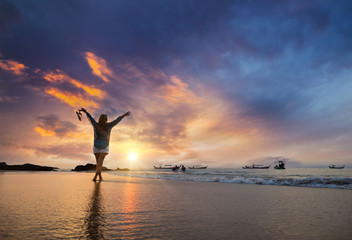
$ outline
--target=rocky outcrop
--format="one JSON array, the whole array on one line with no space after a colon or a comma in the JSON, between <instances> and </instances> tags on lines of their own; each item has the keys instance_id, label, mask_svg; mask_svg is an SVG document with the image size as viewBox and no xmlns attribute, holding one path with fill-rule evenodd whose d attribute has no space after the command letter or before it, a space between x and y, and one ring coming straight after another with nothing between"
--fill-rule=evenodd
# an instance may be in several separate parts
<instances>
[{"instance_id":1,"label":"rocky outcrop","mask_svg":"<svg viewBox=\"0 0 352 240\"><path fill-rule=\"evenodd\" d=\"M72 171L95 171L96 169L96 165L94 164L88 164L84 165L79 165L75 167L75 169L70 170ZM112 169L109 169L103 166L102 169L102 171L112 171Z\"/></svg>"},{"instance_id":2,"label":"rocky outcrop","mask_svg":"<svg viewBox=\"0 0 352 240\"><path fill-rule=\"evenodd\" d=\"M118 168L114 171L130 171L130 169L126 168Z\"/></svg>"},{"instance_id":3,"label":"rocky outcrop","mask_svg":"<svg viewBox=\"0 0 352 240\"><path fill-rule=\"evenodd\" d=\"M6 170L23 171L55 171L59 168L56 167L53 167L36 165L28 163L21 165L7 165L6 162L0 162L0 170Z\"/></svg>"}]
</instances>

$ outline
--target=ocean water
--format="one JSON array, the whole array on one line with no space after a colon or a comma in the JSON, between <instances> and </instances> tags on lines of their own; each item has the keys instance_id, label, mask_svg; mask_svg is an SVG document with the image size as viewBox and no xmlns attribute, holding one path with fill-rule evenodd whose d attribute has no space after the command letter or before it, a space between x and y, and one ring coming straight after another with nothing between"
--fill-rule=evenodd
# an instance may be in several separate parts
<instances>
[{"instance_id":1,"label":"ocean water","mask_svg":"<svg viewBox=\"0 0 352 240\"><path fill-rule=\"evenodd\" d=\"M223 183L248 184L276 185L306 187L326 188L347 189L352 189L352 168L339 169L319 168L298 168L281 170L271 169L210 169L188 169L184 172L180 171L174 172L171 170L138 170L114 172L108 174L111 174L121 176L127 176L143 178L161 179L185 181L218 182Z\"/></svg>"},{"instance_id":2,"label":"ocean water","mask_svg":"<svg viewBox=\"0 0 352 240\"><path fill-rule=\"evenodd\" d=\"M104 182L92 182L93 172L0 172L0 239L117 239L203 239L238 239L275 240L288 239L297 240L306 239L329 240L333 239L350 240L352 235L352 210L350 206L352 201L352 191L344 189L294 187L247 184L225 184L220 182L176 181L142 178L122 177L111 174L103 174ZM189 173L175 173L174 176L185 175ZM162 172L151 173L160 177ZM173 174L167 171L164 175Z\"/></svg>"}]
</instances>

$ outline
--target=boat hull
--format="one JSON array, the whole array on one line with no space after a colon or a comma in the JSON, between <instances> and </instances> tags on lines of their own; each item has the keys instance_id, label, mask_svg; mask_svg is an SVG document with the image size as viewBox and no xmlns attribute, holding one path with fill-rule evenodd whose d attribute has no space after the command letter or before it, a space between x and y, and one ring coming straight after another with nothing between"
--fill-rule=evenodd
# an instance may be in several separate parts
<instances>
[{"instance_id":1,"label":"boat hull","mask_svg":"<svg viewBox=\"0 0 352 240\"><path fill-rule=\"evenodd\" d=\"M337 167L329 166L330 169L344 169L345 166Z\"/></svg>"},{"instance_id":2,"label":"boat hull","mask_svg":"<svg viewBox=\"0 0 352 240\"><path fill-rule=\"evenodd\" d=\"M162 170L169 169L173 169L173 166L154 166L153 165L154 169Z\"/></svg>"},{"instance_id":3,"label":"boat hull","mask_svg":"<svg viewBox=\"0 0 352 240\"><path fill-rule=\"evenodd\" d=\"M268 169L271 167L269 166L254 166L256 167L250 166L245 166L241 168L246 169Z\"/></svg>"},{"instance_id":4,"label":"boat hull","mask_svg":"<svg viewBox=\"0 0 352 240\"><path fill-rule=\"evenodd\" d=\"M208 167L206 166L204 167L189 167L189 169L206 169Z\"/></svg>"}]
</instances>

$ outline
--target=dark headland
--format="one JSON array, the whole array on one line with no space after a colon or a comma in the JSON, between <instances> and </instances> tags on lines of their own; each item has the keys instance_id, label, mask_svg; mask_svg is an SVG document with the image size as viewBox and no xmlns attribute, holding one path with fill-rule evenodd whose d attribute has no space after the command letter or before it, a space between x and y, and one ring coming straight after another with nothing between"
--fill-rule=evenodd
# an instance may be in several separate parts
<instances>
[{"instance_id":1,"label":"dark headland","mask_svg":"<svg viewBox=\"0 0 352 240\"><path fill-rule=\"evenodd\" d=\"M85 165L79 165L77 166L73 169L70 171L95 171L96 169L96 165L94 164L87 164ZM102 169L102 171L114 171L111 169L109 169L103 166Z\"/></svg>"},{"instance_id":2,"label":"dark headland","mask_svg":"<svg viewBox=\"0 0 352 240\"><path fill-rule=\"evenodd\" d=\"M77 166L73 169L70 171L95 171L96 169L96 165L94 164L87 164L85 165L79 165ZM102 171L127 171L131 170L127 168L118 168L114 170L112 169L106 168L108 167L103 166L102 169Z\"/></svg>"},{"instance_id":3,"label":"dark headland","mask_svg":"<svg viewBox=\"0 0 352 240\"><path fill-rule=\"evenodd\" d=\"M21 165L7 165L6 162L0 162L0 170L5 170L22 171L55 171L59 168L56 167L53 167L36 165L28 163Z\"/></svg>"}]
</instances>

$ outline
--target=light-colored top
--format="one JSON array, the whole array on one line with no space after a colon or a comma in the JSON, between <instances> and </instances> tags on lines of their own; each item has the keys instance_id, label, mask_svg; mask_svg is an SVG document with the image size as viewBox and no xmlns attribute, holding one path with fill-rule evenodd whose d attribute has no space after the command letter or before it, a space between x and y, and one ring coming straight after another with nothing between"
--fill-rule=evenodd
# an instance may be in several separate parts
<instances>
[{"instance_id":1,"label":"light-colored top","mask_svg":"<svg viewBox=\"0 0 352 240\"><path fill-rule=\"evenodd\" d=\"M92 117L87 111L86 113L88 118L94 129L94 146L99 149L103 149L109 146L110 135L111 129L121 121L123 117L121 116L117 118L113 121L105 124L104 126L100 126Z\"/></svg>"}]
</instances>

